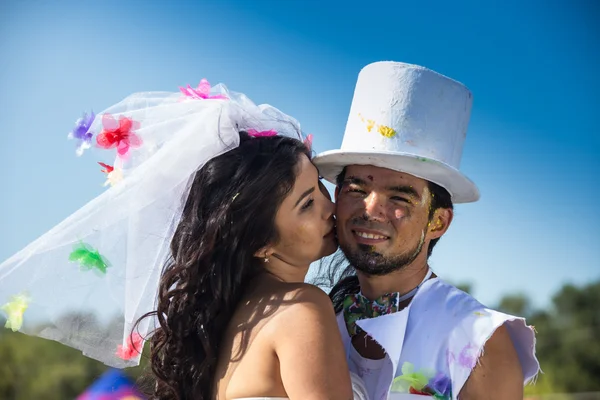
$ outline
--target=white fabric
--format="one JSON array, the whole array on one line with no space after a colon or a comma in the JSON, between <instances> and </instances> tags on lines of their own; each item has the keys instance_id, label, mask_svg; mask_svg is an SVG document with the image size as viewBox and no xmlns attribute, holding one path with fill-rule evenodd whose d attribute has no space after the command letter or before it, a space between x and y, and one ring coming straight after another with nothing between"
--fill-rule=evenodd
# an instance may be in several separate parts
<instances>
[{"instance_id":1,"label":"white fabric","mask_svg":"<svg viewBox=\"0 0 600 400\"><path fill-rule=\"evenodd\" d=\"M414 368L413 372L422 373L433 378L438 374L450 380L452 395L446 398L456 400L458 395L476 363L486 342L500 325L506 324L520 360L525 383L532 381L539 371L539 364L535 356L535 337L533 329L526 324L524 319L501 313L487 308L469 295L435 277L423 284L408 307L398 312L370 319L358 320L357 324L384 348L391 361L381 373L388 377L380 382L381 390L388 393L392 388L392 377L403 376L403 366L408 373L410 368ZM338 316L338 324L348 355L352 344L345 325L342 312ZM410 399L408 390L396 389L404 393L389 393L392 399Z\"/></svg>"},{"instance_id":2,"label":"white fabric","mask_svg":"<svg viewBox=\"0 0 600 400\"><path fill-rule=\"evenodd\" d=\"M113 367L125 367L139 364L139 354L128 361L115 355L119 345L125 346L136 319L155 308L156 291L161 271L170 252L170 241L181 214L181 208L189 190L190 177L210 159L239 145L238 131L252 129L263 131L274 129L279 134L303 140L298 122L269 105L256 105L243 94L228 91L225 86L218 85L215 90L227 96L229 100L185 98L181 93L147 92L133 94L97 116L90 130L97 134L102 130L102 115L110 114L117 119L122 115L140 123L136 133L143 141L140 147L131 149L129 158L122 165L124 179L101 194L46 233L0 265L0 305L10 302L13 295L28 294L29 302L21 332L54 340L80 350L86 355ZM76 263L69 262L70 253L81 240L90 245L109 261L110 266L104 275L95 271L82 271ZM146 319L139 331L143 337L154 328L152 320ZM115 159L115 149L97 151ZM102 173L89 177L102 183ZM4 235L11 227L4 227Z\"/></svg>"},{"instance_id":3,"label":"white fabric","mask_svg":"<svg viewBox=\"0 0 600 400\"><path fill-rule=\"evenodd\" d=\"M341 148L320 153L314 161L323 177L333 183L345 165L372 165L405 172L438 184L448 190L454 203L476 202L479 198L479 190L459 169L473 101L471 92L462 84L421 66L397 62L375 62L366 66L359 73Z\"/></svg>"},{"instance_id":4,"label":"white fabric","mask_svg":"<svg viewBox=\"0 0 600 400\"><path fill-rule=\"evenodd\" d=\"M368 395L369 399L376 399L380 386L379 381L381 380L382 376L381 372L385 364L390 362L387 357L377 360L368 359L361 356L355 348L351 344L349 351L349 355L348 362L350 371L360 377L364 383L365 389Z\"/></svg>"}]
</instances>

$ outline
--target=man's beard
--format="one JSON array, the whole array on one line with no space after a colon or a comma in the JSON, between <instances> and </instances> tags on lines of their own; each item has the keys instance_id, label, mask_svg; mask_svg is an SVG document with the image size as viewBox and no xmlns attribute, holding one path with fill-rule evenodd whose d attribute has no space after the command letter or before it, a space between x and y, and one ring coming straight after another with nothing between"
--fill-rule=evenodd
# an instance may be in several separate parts
<instances>
[{"instance_id":1,"label":"man's beard","mask_svg":"<svg viewBox=\"0 0 600 400\"><path fill-rule=\"evenodd\" d=\"M425 236L425 231L423 231L420 239L415 247L405 252L404 254L388 257L374 251L372 246L359 244L357 250L350 249L349 246L340 243L340 247L351 265L357 270L366 274L379 276L388 274L401 269L412 263L418 256L421 252L424 244Z\"/></svg>"}]
</instances>

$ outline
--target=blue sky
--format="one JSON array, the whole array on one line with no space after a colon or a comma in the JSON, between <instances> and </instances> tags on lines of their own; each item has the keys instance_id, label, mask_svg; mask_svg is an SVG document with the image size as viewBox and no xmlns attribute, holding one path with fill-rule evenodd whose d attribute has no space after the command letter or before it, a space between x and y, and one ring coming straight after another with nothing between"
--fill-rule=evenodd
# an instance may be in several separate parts
<instances>
[{"instance_id":1,"label":"blue sky","mask_svg":"<svg viewBox=\"0 0 600 400\"><path fill-rule=\"evenodd\" d=\"M503 293L526 292L539 307L548 304L551 294L566 282L580 284L600 278L599 214L597 202L600 194L600 130L596 116L600 107L599 33L595 23L599 8L592 2L501 1L423 2L378 1L372 3L345 1L123 1L83 2L66 0L58 6L42 1L0 2L0 120L2 124L0 154L4 167L4 188L0 201L0 259L7 258L103 191L103 177L92 157L75 158L74 145L65 136L83 110L98 112L136 91L159 90L175 91L179 85L195 84L203 77L249 95L256 103L268 102L299 119L305 131L314 133L317 152L340 147L358 71L366 64L386 59L423 65L465 83L474 93L474 104L461 169L479 185L483 198L477 203L457 206L454 224L434 252L431 264L440 275L454 282L472 282L478 299L493 306Z\"/></svg>"}]
</instances>

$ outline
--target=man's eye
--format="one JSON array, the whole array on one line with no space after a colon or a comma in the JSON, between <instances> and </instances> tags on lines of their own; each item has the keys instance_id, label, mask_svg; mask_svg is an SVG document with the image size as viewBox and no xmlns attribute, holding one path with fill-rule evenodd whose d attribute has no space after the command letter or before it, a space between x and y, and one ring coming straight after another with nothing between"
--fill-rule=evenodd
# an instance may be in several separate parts
<instances>
[{"instance_id":1,"label":"man's eye","mask_svg":"<svg viewBox=\"0 0 600 400\"><path fill-rule=\"evenodd\" d=\"M348 192L352 193L365 194L365 191L361 189L357 188L353 188L351 187L347 189L347 193Z\"/></svg>"}]
</instances>

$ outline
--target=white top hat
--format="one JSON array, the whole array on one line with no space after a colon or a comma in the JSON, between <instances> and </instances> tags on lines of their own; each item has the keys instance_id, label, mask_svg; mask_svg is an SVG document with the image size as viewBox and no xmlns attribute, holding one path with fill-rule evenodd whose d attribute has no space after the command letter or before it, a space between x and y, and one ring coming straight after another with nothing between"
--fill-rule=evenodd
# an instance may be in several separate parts
<instances>
[{"instance_id":1,"label":"white top hat","mask_svg":"<svg viewBox=\"0 0 600 400\"><path fill-rule=\"evenodd\" d=\"M350 165L371 165L404 172L435 183L445 188L451 194L453 203L473 202L479 200L479 192L475 184L459 171L461 157L472 105L472 94L463 84L420 66L396 62L375 62L364 67L359 74L341 149L324 152L315 157L314 161L323 177L333 183L344 167Z\"/></svg>"}]
</instances>

